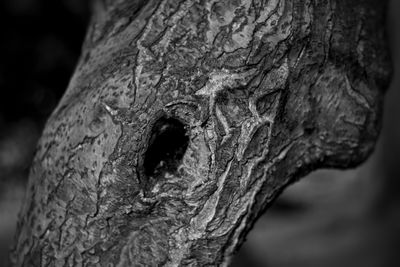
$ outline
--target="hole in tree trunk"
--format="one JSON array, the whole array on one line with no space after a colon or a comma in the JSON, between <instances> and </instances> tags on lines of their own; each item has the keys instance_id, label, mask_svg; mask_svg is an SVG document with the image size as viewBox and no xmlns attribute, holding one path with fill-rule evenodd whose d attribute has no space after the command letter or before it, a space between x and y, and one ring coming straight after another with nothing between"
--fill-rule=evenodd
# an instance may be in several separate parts
<instances>
[{"instance_id":1,"label":"hole in tree trunk","mask_svg":"<svg viewBox=\"0 0 400 267\"><path fill-rule=\"evenodd\" d=\"M144 172L147 177L163 177L167 173L171 174L176 173L178 166L180 165L185 152L188 146L189 138L186 133L185 125L178 120L173 118L162 117L157 120L153 126L149 142L148 148L145 154L144 165Z\"/></svg>"}]
</instances>

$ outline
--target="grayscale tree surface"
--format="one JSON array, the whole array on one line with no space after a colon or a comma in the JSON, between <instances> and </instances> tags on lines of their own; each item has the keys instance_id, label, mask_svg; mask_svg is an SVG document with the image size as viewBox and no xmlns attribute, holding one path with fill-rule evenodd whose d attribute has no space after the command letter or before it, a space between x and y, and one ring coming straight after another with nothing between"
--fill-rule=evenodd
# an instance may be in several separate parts
<instances>
[{"instance_id":1,"label":"grayscale tree surface","mask_svg":"<svg viewBox=\"0 0 400 267\"><path fill-rule=\"evenodd\" d=\"M227 265L256 220L287 185L316 168L323 167L352 167L365 160L372 150L379 132L382 98L390 76L390 66L387 53L384 30L385 1L371 0L232 0L228 1L202 0L117 0L97 0L80 59L66 92L44 129L31 169L26 197L20 216L15 248L10 259L15 266L210 266Z\"/></svg>"}]
</instances>

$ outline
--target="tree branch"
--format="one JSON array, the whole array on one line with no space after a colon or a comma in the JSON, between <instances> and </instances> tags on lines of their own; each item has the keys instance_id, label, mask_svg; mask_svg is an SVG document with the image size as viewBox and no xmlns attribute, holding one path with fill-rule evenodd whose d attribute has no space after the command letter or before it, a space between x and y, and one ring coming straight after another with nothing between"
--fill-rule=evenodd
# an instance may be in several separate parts
<instances>
[{"instance_id":1,"label":"tree branch","mask_svg":"<svg viewBox=\"0 0 400 267\"><path fill-rule=\"evenodd\" d=\"M383 26L385 5L375 0L269 1L171 1L120 1L98 1L89 28L80 61L64 96L46 125L31 170L26 199L20 216L16 246L12 258L14 266L133 266L211 266L228 264L230 256L237 250L255 221L287 185L318 167L349 167L361 163L371 152L378 134L383 89L387 86L390 73Z\"/></svg>"}]
</instances>

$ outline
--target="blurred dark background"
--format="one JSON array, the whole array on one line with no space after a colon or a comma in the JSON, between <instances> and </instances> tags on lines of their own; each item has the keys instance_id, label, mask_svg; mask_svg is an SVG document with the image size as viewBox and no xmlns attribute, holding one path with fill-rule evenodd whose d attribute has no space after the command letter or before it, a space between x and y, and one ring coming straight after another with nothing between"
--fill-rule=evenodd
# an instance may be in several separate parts
<instances>
[{"instance_id":1,"label":"blurred dark background","mask_svg":"<svg viewBox=\"0 0 400 267\"><path fill-rule=\"evenodd\" d=\"M316 266L358 266L383 267L400 266L400 139L400 79L399 65L400 1L390 0L388 11L387 28L395 71L391 87L386 96L383 130L375 152L369 160L357 169L345 171L323 170L316 172L289 188L269 211L257 223L239 254L234 259L233 266ZM18 210L23 198L29 167L36 144L46 120L65 90L79 55L90 14L88 0L1 0L0 5L1 40L0 45L0 267L5 265L8 250L12 243Z\"/></svg>"}]
</instances>

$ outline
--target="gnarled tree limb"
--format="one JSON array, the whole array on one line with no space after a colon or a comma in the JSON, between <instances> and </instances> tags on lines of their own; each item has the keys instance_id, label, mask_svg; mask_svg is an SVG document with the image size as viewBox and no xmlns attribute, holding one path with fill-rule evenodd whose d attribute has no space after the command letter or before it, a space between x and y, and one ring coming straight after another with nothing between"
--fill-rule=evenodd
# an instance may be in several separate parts
<instances>
[{"instance_id":1,"label":"gnarled tree limb","mask_svg":"<svg viewBox=\"0 0 400 267\"><path fill-rule=\"evenodd\" d=\"M283 1L235 0L229 1L195 0L105 1L97 1L79 63L64 96L46 125L31 170L27 195L19 220L17 242L11 259L15 266L198 266L225 265L240 245L256 219L287 185L317 167L350 167L362 162L371 152L378 134L383 89L387 87L390 71L383 27L385 5L376 0L303 0Z\"/></svg>"}]
</instances>

